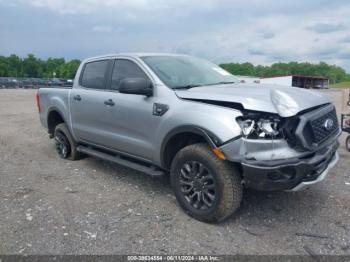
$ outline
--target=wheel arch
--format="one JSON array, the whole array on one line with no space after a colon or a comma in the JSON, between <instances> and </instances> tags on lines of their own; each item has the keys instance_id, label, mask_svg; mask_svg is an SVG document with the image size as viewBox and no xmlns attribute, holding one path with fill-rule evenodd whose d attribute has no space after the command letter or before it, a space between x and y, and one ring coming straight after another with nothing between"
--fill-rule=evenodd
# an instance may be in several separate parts
<instances>
[{"instance_id":1,"label":"wheel arch","mask_svg":"<svg viewBox=\"0 0 350 262\"><path fill-rule=\"evenodd\" d=\"M161 145L160 154L160 159L162 168L166 170L170 170L170 166L173 159L177 152L186 146L191 144L203 142L208 144L211 148L215 148L223 143L216 135L209 131L197 126L186 125L186 126L177 127L168 132L163 141Z\"/></svg>"},{"instance_id":2,"label":"wheel arch","mask_svg":"<svg viewBox=\"0 0 350 262\"><path fill-rule=\"evenodd\" d=\"M47 117L47 121L48 133L52 136L53 136L55 128L58 124L63 123L67 123L63 113L57 108L56 107L52 107L48 112Z\"/></svg>"}]
</instances>

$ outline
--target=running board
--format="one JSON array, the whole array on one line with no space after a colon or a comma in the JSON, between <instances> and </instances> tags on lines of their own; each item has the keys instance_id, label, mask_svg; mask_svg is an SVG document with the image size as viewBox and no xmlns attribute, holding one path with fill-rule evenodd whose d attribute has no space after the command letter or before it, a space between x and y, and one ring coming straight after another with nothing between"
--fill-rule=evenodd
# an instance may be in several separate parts
<instances>
[{"instance_id":1,"label":"running board","mask_svg":"<svg viewBox=\"0 0 350 262\"><path fill-rule=\"evenodd\" d=\"M82 146L77 146L77 151L94 157L109 161L125 166L130 168L147 174L153 176L161 176L165 174L165 172L156 168L155 166L150 166L150 167L125 159L121 158L121 156L119 155L114 156L107 153L101 152L90 147Z\"/></svg>"}]
</instances>

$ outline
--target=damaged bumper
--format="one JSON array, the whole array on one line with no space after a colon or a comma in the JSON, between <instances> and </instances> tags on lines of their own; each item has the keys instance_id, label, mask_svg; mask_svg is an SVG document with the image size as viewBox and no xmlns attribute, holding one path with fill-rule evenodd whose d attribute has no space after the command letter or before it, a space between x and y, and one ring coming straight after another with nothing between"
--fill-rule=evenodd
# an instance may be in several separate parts
<instances>
[{"instance_id":1,"label":"damaged bumper","mask_svg":"<svg viewBox=\"0 0 350 262\"><path fill-rule=\"evenodd\" d=\"M326 176L330 169L335 166L339 158L337 152L339 144L337 140L330 144L314 152L303 152L297 151L292 148L283 140L275 140L274 142L266 140L249 140L241 138L224 145L220 148L224 153L228 160L241 163L243 174L243 179L246 186L254 189L268 191L287 190L296 191L315 183L322 181Z\"/></svg>"}]
</instances>

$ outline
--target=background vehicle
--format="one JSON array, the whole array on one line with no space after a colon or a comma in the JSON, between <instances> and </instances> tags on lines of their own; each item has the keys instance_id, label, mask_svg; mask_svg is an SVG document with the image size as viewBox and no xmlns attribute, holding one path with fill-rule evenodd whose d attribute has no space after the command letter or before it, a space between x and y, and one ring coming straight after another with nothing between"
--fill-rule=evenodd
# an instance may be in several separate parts
<instances>
[{"instance_id":1,"label":"background vehicle","mask_svg":"<svg viewBox=\"0 0 350 262\"><path fill-rule=\"evenodd\" d=\"M64 86L64 80L58 78L54 78L50 80L49 79L48 84L50 86Z\"/></svg>"},{"instance_id":2,"label":"background vehicle","mask_svg":"<svg viewBox=\"0 0 350 262\"><path fill-rule=\"evenodd\" d=\"M240 205L244 186L262 190L297 190L323 180L329 171L338 161L338 137L341 132L334 107L326 96L313 91L287 87L240 84L236 78L221 68L207 61L188 56L159 54L117 54L87 59L79 67L73 88L41 88L37 95L41 123L55 140L58 154L65 159L75 160L86 154L118 163L154 176L170 173L172 186L179 204L190 215L204 222L218 222L230 216Z\"/></svg>"},{"instance_id":3,"label":"background vehicle","mask_svg":"<svg viewBox=\"0 0 350 262\"><path fill-rule=\"evenodd\" d=\"M347 132L345 133L350 133L350 114L342 114L341 117L341 123L342 131ZM350 135L348 135L346 139L346 148L350 153Z\"/></svg>"}]
</instances>

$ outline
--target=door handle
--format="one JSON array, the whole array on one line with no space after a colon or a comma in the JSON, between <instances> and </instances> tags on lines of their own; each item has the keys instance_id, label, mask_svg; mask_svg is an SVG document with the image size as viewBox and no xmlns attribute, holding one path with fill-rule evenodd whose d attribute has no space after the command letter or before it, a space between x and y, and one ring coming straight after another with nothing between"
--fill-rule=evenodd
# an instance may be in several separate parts
<instances>
[{"instance_id":1,"label":"door handle","mask_svg":"<svg viewBox=\"0 0 350 262\"><path fill-rule=\"evenodd\" d=\"M104 104L108 106L114 106L115 104L113 100L111 99L107 99L109 100L104 101Z\"/></svg>"},{"instance_id":2,"label":"door handle","mask_svg":"<svg viewBox=\"0 0 350 262\"><path fill-rule=\"evenodd\" d=\"M72 98L77 101L81 101L82 99L80 95L76 95Z\"/></svg>"}]
</instances>

